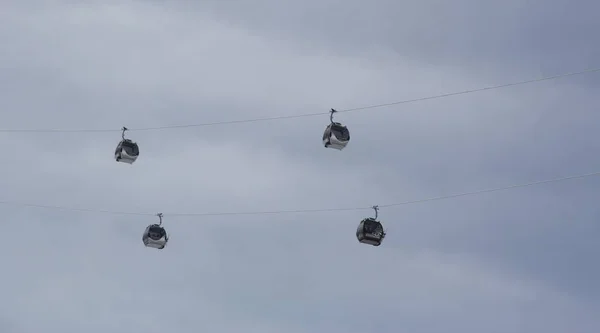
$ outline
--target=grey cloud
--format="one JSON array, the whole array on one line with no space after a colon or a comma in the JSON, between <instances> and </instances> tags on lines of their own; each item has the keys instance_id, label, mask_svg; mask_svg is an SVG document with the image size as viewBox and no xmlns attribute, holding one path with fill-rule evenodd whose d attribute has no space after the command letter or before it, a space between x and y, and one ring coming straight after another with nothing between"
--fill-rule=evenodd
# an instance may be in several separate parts
<instances>
[{"instance_id":1,"label":"grey cloud","mask_svg":"<svg viewBox=\"0 0 600 333\"><path fill-rule=\"evenodd\" d=\"M157 219L152 216L120 216L59 211L6 205L3 211L8 237L3 246L5 288L0 321L6 332L157 331L365 332L531 332L596 332L598 303L596 257L598 253L595 203L596 178L445 201L381 210L390 237L380 249L359 245L353 236L357 224L370 210L331 213L243 216L175 217L167 213L247 211L343 207L366 207L593 171L598 166L594 136L597 117L593 82L587 76L336 116L351 127L352 143L343 153L325 149L319 143L328 115L270 122L129 133L141 146L141 159L131 166L114 163L112 153L121 133L2 133L0 143L7 155L0 180L2 200L147 213L163 212L171 241L165 251L152 251L141 246L142 229ZM535 31L526 24L547 27L566 16L558 2L547 3L535 20L524 18L535 6L515 8L516 2L503 2L503 8L465 2L412 5L404 10L391 1L359 6L327 2L271 2L235 3L139 3L95 5L14 1L3 4L0 20L0 73L0 128L111 128L174 125L315 112L401 100L478 87L536 76L540 70L527 66L546 52L540 71L580 69L576 61L594 54L588 47L582 56L569 54L591 40L585 37L526 48ZM575 31L589 23L585 14L567 27ZM518 12L516 24L507 25L505 19ZM444 31L457 37L442 44ZM494 43L504 52L489 53ZM519 59L507 51L521 51Z\"/></svg>"},{"instance_id":2,"label":"grey cloud","mask_svg":"<svg viewBox=\"0 0 600 333\"><path fill-rule=\"evenodd\" d=\"M197 14L208 12L231 24L249 29L257 34L274 35L284 40L288 38L301 39L307 48L317 45L327 49L359 55L379 49L390 49L395 51L399 57L415 58L430 66L447 65L475 67L482 73L498 75L491 67L538 70L544 73L562 71L564 63L582 66L593 66L599 52L589 40L589 33L595 30L596 20L594 14L599 8L595 1L526 1L434 1L411 2L379 1L367 4L359 1L310 1L299 4L265 0L251 3L240 1L205 1L201 3L184 1L182 7Z\"/></svg>"}]
</instances>

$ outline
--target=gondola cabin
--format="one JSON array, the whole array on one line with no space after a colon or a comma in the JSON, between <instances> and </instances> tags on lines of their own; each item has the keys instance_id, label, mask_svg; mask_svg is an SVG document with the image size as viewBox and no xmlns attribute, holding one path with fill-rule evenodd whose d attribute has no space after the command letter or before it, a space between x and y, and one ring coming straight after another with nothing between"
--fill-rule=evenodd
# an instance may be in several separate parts
<instances>
[{"instance_id":1,"label":"gondola cabin","mask_svg":"<svg viewBox=\"0 0 600 333\"><path fill-rule=\"evenodd\" d=\"M345 148L350 140L350 136L348 128L340 123L336 122L331 122L326 128L323 135L323 143L325 148L331 148L341 150Z\"/></svg>"},{"instance_id":2,"label":"gondola cabin","mask_svg":"<svg viewBox=\"0 0 600 333\"><path fill-rule=\"evenodd\" d=\"M379 246L382 242L385 237L385 232L381 223L373 218L364 218L360 223L357 229L356 234L357 239L360 243L369 244L375 246Z\"/></svg>"},{"instance_id":3,"label":"gondola cabin","mask_svg":"<svg viewBox=\"0 0 600 333\"><path fill-rule=\"evenodd\" d=\"M168 241L168 236L164 228L158 224L154 224L148 226L145 230L142 239L145 246L158 249L163 249L166 245Z\"/></svg>"},{"instance_id":4,"label":"gondola cabin","mask_svg":"<svg viewBox=\"0 0 600 333\"><path fill-rule=\"evenodd\" d=\"M123 139L118 145L115 151L115 159L117 162L121 162L130 164L134 163L137 159L139 155L139 148L138 144L134 142L129 139Z\"/></svg>"}]
</instances>

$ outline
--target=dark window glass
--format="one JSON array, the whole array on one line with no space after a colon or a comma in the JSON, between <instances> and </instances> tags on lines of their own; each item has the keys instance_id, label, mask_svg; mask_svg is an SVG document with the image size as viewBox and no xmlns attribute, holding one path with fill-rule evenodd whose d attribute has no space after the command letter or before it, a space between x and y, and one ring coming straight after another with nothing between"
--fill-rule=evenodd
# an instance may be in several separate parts
<instances>
[{"instance_id":1,"label":"dark window glass","mask_svg":"<svg viewBox=\"0 0 600 333\"><path fill-rule=\"evenodd\" d=\"M156 240L158 240L162 238L165 234L165 232L163 228L155 226L149 228L148 235L151 239Z\"/></svg>"},{"instance_id":2,"label":"dark window glass","mask_svg":"<svg viewBox=\"0 0 600 333\"><path fill-rule=\"evenodd\" d=\"M367 234L372 237L381 237L383 233L383 229L382 225L378 222L374 220L366 220L364 226L364 230L365 234Z\"/></svg>"},{"instance_id":3,"label":"dark window glass","mask_svg":"<svg viewBox=\"0 0 600 333\"><path fill-rule=\"evenodd\" d=\"M339 125L335 125L332 127L332 131L335 136L338 140L346 141L349 140L349 131L346 127Z\"/></svg>"},{"instance_id":4,"label":"dark window glass","mask_svg":"<svg viewBox=\"0 0 600 333\"><path fill-rule=\"evenodd\" d=\"M139 154L139 150L138 145L130 141L124 141L122 145L123 149L127 155L133 156L137 156Z\"/></svg>"}]
</instances>

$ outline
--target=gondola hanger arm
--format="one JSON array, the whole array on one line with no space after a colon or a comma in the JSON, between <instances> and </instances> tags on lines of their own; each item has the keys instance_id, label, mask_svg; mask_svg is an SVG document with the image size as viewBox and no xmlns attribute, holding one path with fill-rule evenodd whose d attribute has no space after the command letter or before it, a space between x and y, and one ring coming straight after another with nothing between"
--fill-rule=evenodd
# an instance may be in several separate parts
<instances>
[{"instance_id":1,"label":"gondola hanger arm","mask_svg":"<svg viewBox=\"0 0 600 333\"><path fill-rule=\"evenodd\" d=\"M334 123L333 118L333 114L337 112L338 112L338 111L332 108L330 111L330 122L333 123Z\"/></svg>"}]
</instances>

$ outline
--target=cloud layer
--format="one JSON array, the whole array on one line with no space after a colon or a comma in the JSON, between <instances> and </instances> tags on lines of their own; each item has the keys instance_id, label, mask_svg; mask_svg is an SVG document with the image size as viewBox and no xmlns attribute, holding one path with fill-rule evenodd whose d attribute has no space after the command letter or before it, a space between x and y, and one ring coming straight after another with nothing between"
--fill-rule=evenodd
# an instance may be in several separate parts
<instances>
[{"instance_id":1,"label":"cloud layer","mask_svg":"<svg viewBox=\"0 0 600 333\"><path fill-rule=\"evenodd\" d=\"M594 106L597 75L584 76L335 116L350 127L352 142L343 152L324 149L319 142L328 116L220 126L127 133L140 144L141 156L132 167L111 160L120 133L0 133L0 144L5 152L0 200L102 210L165 213L165 226L172 240L163 252L142 247L141 233L156 217L97 214L4 205L3 299L0 303L0 329L4 332L274 332L463 332L597 332L600 299L597 239L600 233L596 195L600 179L593 178L383 210L379 213L390 235L379 249L356 243L355 227L370 211L245 216L169 217L168 213L202 213L348 207L366 207L597 171L600 167L596 129L600 116ZM547 1L485 3L472 1L400 3L382 0L368 3L332 0L291 2L266 1L124 2L7 1L0 6L0 128L113 129L177 125L320 112L409 99L590 68L599 51L591 43L598 3Z\"/></svg>"}]
</instances>

